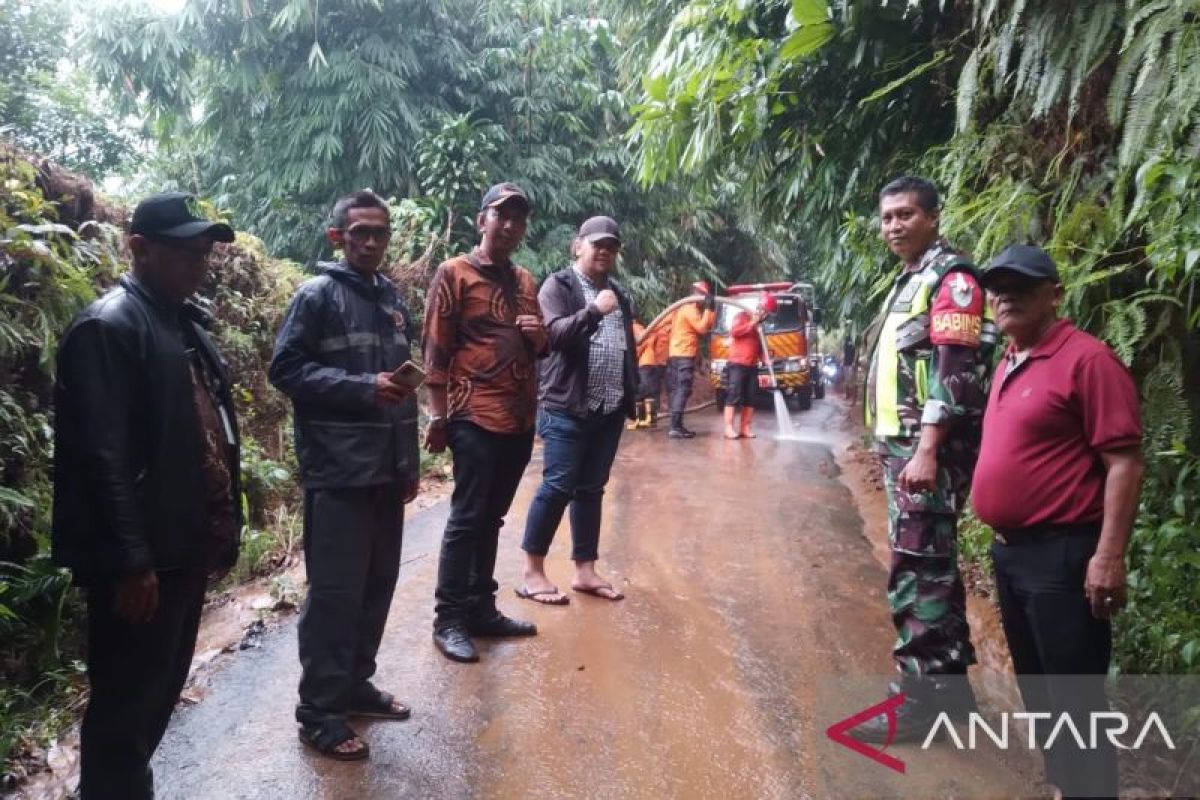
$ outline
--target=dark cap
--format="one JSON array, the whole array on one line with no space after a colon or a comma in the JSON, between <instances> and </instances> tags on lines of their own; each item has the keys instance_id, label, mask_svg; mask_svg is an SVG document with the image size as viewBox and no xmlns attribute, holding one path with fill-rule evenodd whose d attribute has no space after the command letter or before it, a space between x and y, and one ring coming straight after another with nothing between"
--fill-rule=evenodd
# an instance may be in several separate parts
<instances>
[{"instance_id":1,"label":"dark cap","mask_svg":"<svg viewBox=\"0 0 1200 800\"><path fill-rule=\"evenodd\" d=\"M1047 253L1039 247L1031 245L1010 245L991 261L981 275L981 284L986 288L990 279L1003 272L1010 271L1033 279L1059 282L1059 275L1056 265Z\"/></svg>"},{"instance_id":2,"label":"dark cap","mask_svg":"<svg viewBox=\"0 0 1200 800\"><path fill-rule=\"evenodd\" d=\"M232 227L222 222L214 222L202 216L197 199L190 194L178 192L166 192L145 197L137 206L132 217L130 233L156 237L184 239L205 235L216 241L228 243L234 241L235 236Z\"/></svg>"},{"instance_id":3,"label":"dark cap","mask_svg":"<svg viewBox=\"0 0 1200 800\"><path fill-rule=\"evenodd\" d=\"M609 216L596 216L588 219L581 225L578 234L579 238L591 243L606 239L614 239L619 245L621 241L618 224Z\"/></svg>"},{"instance_id":4,"label":"dark cap","mask_svg":"<svg viewBox=\"0 0 1200 800\"><path fill-rule=\"evenodd\" d=\"M530 201L524 190L512 182L503 182L493 186L486 191L481 202L480 211L497 207L511 199L516 198L520 200L528 210L531 206Z\"/></svg>"}]
</instances>

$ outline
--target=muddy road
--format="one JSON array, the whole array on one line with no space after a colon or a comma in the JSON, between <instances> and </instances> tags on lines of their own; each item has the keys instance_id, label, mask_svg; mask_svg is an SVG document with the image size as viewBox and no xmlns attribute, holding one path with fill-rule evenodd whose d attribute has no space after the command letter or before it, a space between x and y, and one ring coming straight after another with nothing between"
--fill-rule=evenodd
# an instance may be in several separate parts
<instances>
[{"instance_id":1,"label":"muddy road","mask_svg":"<svg viewBox=\"0 0 1200 800\"><path fill-rule=\"evenodd\" d=\"M628 596L620 604L575 594L567 607L538 606L512 595L521 580L520 534L541 467L536 453L502 534L497 574L504 611L537 622L541 635L527 640L481 641L482 663L465 666L444 660L429 641L438 542L448 509L445 501L409 518L402 571L375 682L414 705L411 721L359 724L373 751L369 762L342 764L313 755L298 742L292 715L298 671L294 620L267 633L260 648L239 653L208 675L202 703L179 709L154 762L160 798L689 798L1006 797L1028 795L1027 768L946 749L892 746L888 753L920 756L920 768L897 774L826 739L830 724L882 699L893 633L884 605L885 574L866 537L852 494L842 480L832 452L844 443L841 408L831 399L795 415L799 441L776 441L770 412L760 413L756 441L724 441L711 408L688 418L702 434L692 441L668 440L663 432L626 432L609 487L601 541L601 567ZM547 559L551 577L563 587L570 582L566 520ZM870 686L871 697L854 696L850 685Z\"/></svg>"}]
</instances>

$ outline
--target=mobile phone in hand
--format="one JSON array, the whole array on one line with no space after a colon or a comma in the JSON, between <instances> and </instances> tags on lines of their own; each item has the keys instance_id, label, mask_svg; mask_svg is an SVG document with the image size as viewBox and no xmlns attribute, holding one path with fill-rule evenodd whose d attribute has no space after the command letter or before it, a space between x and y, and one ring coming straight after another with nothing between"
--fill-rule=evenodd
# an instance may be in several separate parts
<instances>
[{"instance_id":1,"label":"mobile phone in hand","mask_svg":"<svg viewBox=\"0 0 1200 800\"><path fill-rule=\"evenodd\" d=\"M390 377L391 382L414 391L424 383L425 375L424 371L420 367L410 360L408 360L394 371Z\"/></svg>"}]
</instances>

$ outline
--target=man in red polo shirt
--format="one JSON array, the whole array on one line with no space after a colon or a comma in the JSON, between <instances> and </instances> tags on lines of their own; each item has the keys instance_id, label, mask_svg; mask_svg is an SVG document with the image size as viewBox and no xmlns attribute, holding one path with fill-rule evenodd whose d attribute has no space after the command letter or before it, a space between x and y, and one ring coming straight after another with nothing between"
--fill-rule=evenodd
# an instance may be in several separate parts
<instances>
[{"instance_id":1,"label":"man in red polo shirt","mask_svg":"<svg viewBox=\"0 0 1200 800\"><path fill-rule=\"evenodd\" d=\"M996 373L983 423L983 436L971 494L977 516L997 531L992 550L1002 621L1027 710L1049 711L1055 719L1067 711L1077 725L1088 721L1087 713L1108 710L1102 683L1111 656L1111 617L1125 603L1126 581L1124 559L1137 508L1143 469L1138 392L1129 372L1107 345L1056 316L1063 294L1055 264L1041 248L1015 244L995 258L981 277L1001 331L1010 343ZM1056 796L1115 797L1117 793L1116 757L1112 747L1083 752L1066 741L1045 752L1046 780L1060 789ZM1042 678L1053 675L1077 676L1069 679Z\"/></svg>"}]
</instances>

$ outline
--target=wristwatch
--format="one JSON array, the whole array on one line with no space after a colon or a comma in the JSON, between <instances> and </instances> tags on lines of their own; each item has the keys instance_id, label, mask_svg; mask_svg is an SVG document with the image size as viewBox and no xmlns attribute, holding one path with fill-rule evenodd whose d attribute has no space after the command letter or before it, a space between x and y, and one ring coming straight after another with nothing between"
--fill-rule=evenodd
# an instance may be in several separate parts
<instances>
[{"instance_id":1,"label":"wristwatch","mask_svg":"<svg viewBox=\"0 0 1200 800\"><path fill-rule=\"evenodd\" d=\"M443 428L447 425L448 419L445 415L433 415L428 418L428 427L432 429L438 429Z\"/></svg>"}]
</instances>

